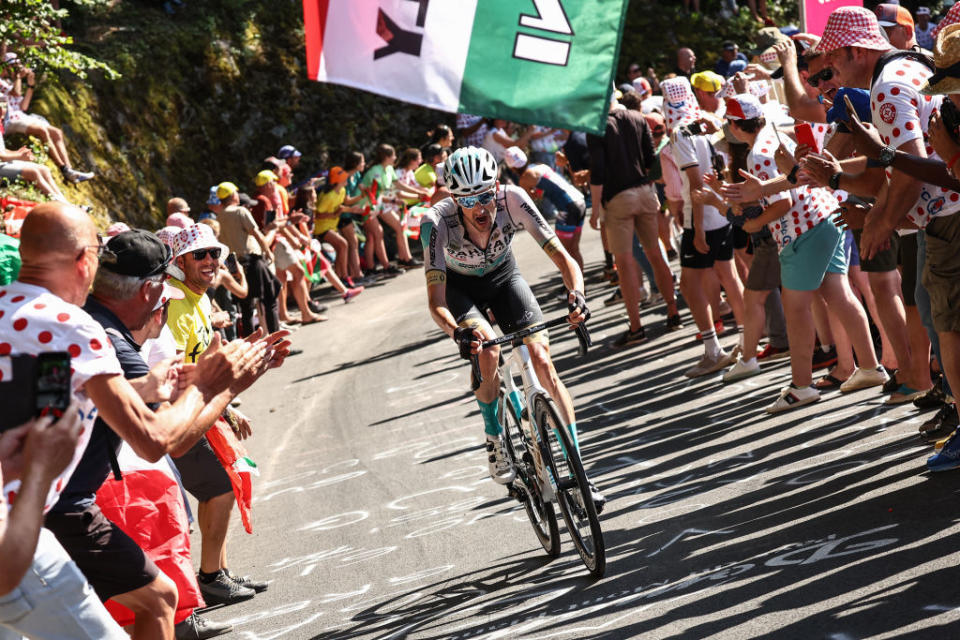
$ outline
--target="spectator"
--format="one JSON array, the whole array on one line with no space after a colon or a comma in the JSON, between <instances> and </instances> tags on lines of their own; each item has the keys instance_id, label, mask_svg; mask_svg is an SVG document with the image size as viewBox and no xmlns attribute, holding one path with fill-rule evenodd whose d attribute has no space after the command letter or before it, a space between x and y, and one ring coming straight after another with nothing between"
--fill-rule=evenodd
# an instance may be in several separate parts
<instances>
[{"instance_id":1,"label":"spectator","mask_svg":"<svg viewBox=\"0 0 960 640\"><path fill-rule=\"evenodd\" d=\"M683 76L688 78L695 72L696 58L695 54L691 48L683 47L677 50L676 59L676 66L674 72L677 76Z\"/></svg>"},{"instance_id":2,"label":"spectator","mask_svg":"<svg viewBox=\"0 0 960 640\"><path fill-rule=\"evenodd\" d=\"M222 208L220 200L217 196L217 186L212 186L209 190L208 197L205 204L206 209L197 216L197 222L200 222L205 219L210 218L216 219Z\"/></svg>"},{"instance_id":3,"label":"spectator","mask_svg":"<svg viewBox=\"0 0 960 640\"><path fill-rule=\"evenodd\" d=\"M430 195L429 191L421 186L415 177L415 173L422 163L422 155L419 149L413 148L407 148L400 157L396 172L398 182L408 188L411 193L401 198L403 202L406 206L411 206L421 202L429 201Z\"/></svg>"},{"instance_id":4,"label":"spectator","mask_svg":"<svg viewBox=\"0 0 960 640\"><path fill-rule=\"evenodd\" d=\"M483 117L464 113L458 113L456 117L456 123L457 135L460 137L462 146L481 146L486 136L487 132L486 121Z\"/></svg>"},{"instance_id":5,"label":"spectator","mask_svg":"<svg viewBox=\"0 0 960 640\"><path fill-rule=\"evenodd\" d=\"M916 11L915 16L914 32L917 43L921 48L931 51L933 50L935 41L933 35L936 25L931 20L931 11L929 7L923 6L919 6Z\"/></svg>"},{"instance_id":6,"label":"spectator","mask_svg":"<svg viewBox=\"0 0 960 640\"><path fill-rule=\"evenodd\" d=\"M65 180L76 183L92 179L96 174L72 169L62 130L52 125L42 116L26 113L30 106L36 85L34 72L21 64L16 54L8 51L4 56L4 65L5 71L0 78L0 94L6 98L9 110L2 118L5 133L32 136L40 140L46 147L51 159L60 169Z\"/></svg>"},{"instance_id":7,"label":"spectator","mask_svg":"<svg viewBox=\"0 0 960 640\"><path fill-rule=\"evenodd\" d=\"M185 216L190 217L191 210L189 205L185 199L178 197L173 197L168 200L166 207L168 217L174 214L179 213Z\"/></svg>"},{"instance_id":8,"label":"spectator","mask_svg":"<svg viewBox=\"0 0 960 640\"><path fill-rule=\"evenodd\" d=\"M4 129L0 126L0 178L12 179L21 178L25 181L35 183L38 189L45 195L53 200L66 202L65 197L54 181L51 172L46 166L33 162L33 155L28 147L23 146L15 151L7 150L3 139ZM0 124L6 118L8 103L6 98L0 94Z\"/></svg>"},{"instance_id":9,"label":"spectator","mask_svg":"<svg viewBox=\"0 0 960 640\"><path fill-rule=\"evenodd\" d=\"M16 280L20 270L21 262L19 251L20 242L16 239L6 234L5 226L0 231L0 287Z\"/></svg>"},{"instance_id":10,"label":"spectator","mask_svg":"<svg viewBox=\"0 0 960 640\"><path fill-rule=\"evenodd\" d=\"M243 267L249 288L249 296L239 301L241 312L241 335L246 336L253 332L253 312L261 302L264 310L261 316L261 321L271 333L279 329L279 313L277 299L279 295L280 283L275 275L268 269L268 263L273 262L273 254L266 239L248 209L239 205L240 200L237 186L231 182L222 182L217 189L217 197L221 200L223 207L219 218L222 242L235 254Z\"/></svg>"},{"instance_id":11,"label":"spectator","mask_svg":"<svg viewBox=\"0 0 960 640\"><path fill-rule=\"evenodd\" d=\"M355 284L363 279L359 258L359 247L352 214L348 208L343 206L346 196L346 183L349 178L348 174L340 167L334 167L329 170L327 182L323 188L322 197L318 198L315 188L307 184L298 190L294 206L295 210L312 217L314 221L313 235L321 242L327 241L334 247L337 273L337 277L351 289L358 289L362 291L363 287ZM344 298L349 300L353 295Z\"/></svg>"},{"instance_id":12,"label":"spectator","mask_svg":"<svg viewBox=\"0 0 960 640\"><path fill-rule=\"evenodd\" d=\"M731 63L735 60L741 60L745 63L748 61L747 57L739 51L738 45L734 41L727 40L722 43L720 57L717 61L714 69L715 73L726 78L730 78L733 74L729 69Z\"/></svg>"},{"instance_id":13,"label":"spectator","mask_svg":"<svg viewBox=\"0 0 960 640\"><path fill-rule=\"evenodd\" d=\"M668 315L667 326L672 329L679 328L681 323L673 293L673 277L659 247L658 230L659 201L648 173L655 159L651 136L642 113L610 107L603 138L592 135L588 138L591 167L592 227L598 230L601 205L605 213L605 233L608 245L615 258L619 270L623 299L629 318L629 329L614 342L614 346L622 347L646 341L646 335L641 324L638 305L640 295L637 265L632 253L633 235L637 235L654 268L656 284L666 302Z\"/></svg>"},{"instance_id":14,"label":"spectator","mask_svg":"<svg viewBox=\"0 0 960 640\"><path fill-rule=\"evenodd\" d=\"M421 151L425 152L426 148L432 145L438 145L442 148L447 149L453 147L454 141L454 134L452 129L446 124L438 124L434 129L428 132L428 141L421 147Z\"/></svg>"},{"instance_id":15,"label":"spectator","mask_svg":"<svg viewBox=\"0 0 960 640\"><path fill-rule=\"evenodd\" d=\"M291 171L297 168L300 162L302 156L301 152L291 145L284 145L277 152L276 157L285 161L290 168Z\"/></svg>"},{"instance_id":16,"label":"spectator","mask_svg":"<svg viewBox=\"0 0 960 640\"><path fill-rule=\"evenodd\" d=\"M215 277L208 292L213 302L215 310L211 318L211 323L215 330L227 341L235 339L239 336L237 329L239 317L239 307L236 301L247 297L249 291L244 272L240 266L235 254L230 253L225 260L220 263L218 273ZM219 221L208 218L199 223L209 225L213 230L215 236L219 239L220 230Z\"/></svg>"},{"instance_id":17,"label":"spectator","mask_svg":"<svg viewBox=\"0 0 960 640\"><path fill-rule=\"evenodd\" d=\"M884 3L876 5L875 10L879 26L883 28L891 45L897 49L906 50L918 45L914 32L914 23L913 18L908 9L897 4Z\"/></svg>"},{"instance_id":18,"label":"spectator","mask_svg":"<svg viewBox=\"0 0 960 640\"><path fill-rule=\"evenodd\" d=\"M364 203L369 212L369 216L364 224L364 229L368 234L365 250L365 262L371 270L375 264L375 257L380 260L384 270L388 275L400 274L401 270L391 265L385 247L381 222L387 224L395 234L399 266L405 268L414 268L422 265L422 261L414 259L410 251L396 208L395 197L416 194L403 185L397 183L394 167L397 156L393 147L382 143L376 150L376 164L365 173L361 183L366 197Z\"/></svg>"},{"instance_id":19,"label":"spectator","mask_svg":"<svg viewBox=\"0 0 960 640\"><path fill-rule=\"evenodd\" d=\"M628 67L626 76L628 82L633 83L635 79L642 77L642 71L640 65L635 62L631 62Z\"/></svg>"},{"instance_id":20,"label":"spectator","mask_svg":"<svg viewBox=\"0 0 960 640\"><path fill-rule=\"evenodd\" d=\"M106 234L109 237L113 237L131 229L126 223L122 222L113 222L108 228Z\"/></svg>"},{"instance_id":21,"label":"spectator","mask_svg":"<svg viewBox=\"0 0 960 640\"><path fill-rule=\"evenodd\" d=\"M437 173L436 169L439 164L441 167L447 156L446 148L437 143L426 146L422 152L423 162L416 170L414 174L417 184L428 190L428 193L432 193L437 184Z\"/></svg>"},{"instance_id":22,"label":"spectator","mask_svg":"<svg viewBox=\"0 0 960 640\"><path fill-rule=\"evenodd\" d=\"M227 567L226 536L235 499L230 479L218 460L206 436L202 436L185 452L178 448L174 458L184 486L198 501L198 522L201 534L201 558L198 578L201 592L209 604L228 604L248 599L267 588L267 584L232 575ZM171 283L185 294L184 299L170 302L167 324L175 340L179 357L187 364L198 362L209 347L219 344L212 331L211 319L212 307L206 292L212 285L219 269L219 257L226 249L215 238L211 228L206 225L195 225L181 231L175 239L173 252L176 263L185 276L184 280L171 279ZM215 417L225 408L221 406Z\"/></svg>"}]
</instances>

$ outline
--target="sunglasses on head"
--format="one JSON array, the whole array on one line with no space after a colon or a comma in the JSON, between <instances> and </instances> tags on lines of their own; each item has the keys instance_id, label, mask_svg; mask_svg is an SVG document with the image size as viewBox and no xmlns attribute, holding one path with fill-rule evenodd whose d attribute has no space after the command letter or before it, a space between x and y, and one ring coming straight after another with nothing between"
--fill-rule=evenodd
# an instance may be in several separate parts
<instances>
[{"instance_id":1,"label":"sunglasses on head","mask_svg":"<svg viewBox=\"0 0 960 640\"><path fill-rule=\"evenodd\" d=\"M820 82L830 81L834 75L834 70L830 67L826 67L815 74L808 76L807 82L810 86L817 88Z\"/></svg>"},{"instance_id":2,"label":"sunglasses on head","mask_svg":"<svg viewBox=\"0 0 960 640\"><path fill-rule=\"evenodd\" d=\"M199 249L191 252L192 256L196 261L200 261L204 259L208 254L215 260L219 259L221 254L221 250L218 246L213 248L209 248Z\"/></svg>"},{"instance_id":3,"label":"sunglasses on head","mask_svg":"<svg viewBox=\"0 0 960 640\"><path fill-rule=\"evenodd\" d=\"M469 196L463 196L455 198L457 202L461 207L469 209L477 206L478 205L484 206L492 202L495 196L495 193L492 189L481 194Z\"/></svg>"}]
</instances>

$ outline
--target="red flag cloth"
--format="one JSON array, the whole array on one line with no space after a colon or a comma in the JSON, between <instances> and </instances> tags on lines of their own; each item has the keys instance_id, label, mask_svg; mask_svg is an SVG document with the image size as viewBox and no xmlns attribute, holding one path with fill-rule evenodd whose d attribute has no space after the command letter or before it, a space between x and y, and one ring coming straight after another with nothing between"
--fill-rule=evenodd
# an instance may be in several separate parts
<instances>
[{"instance_id":1,"label":"red flag cloth","mask_svg":"<svg viewBox=\"0 0 960 640\"><path fill-rule=\"evenodd\" d=\"M189 527L182 494L166 459L151 463L138 457L125 443L118 457L123 478L117 482L112 474L97 493L96 501L105 516L117 525L139 545L165 575L172 579L177 586L178 600L175 622L180 622L188 617L194 609L205 606L191 562ZM134 623L134 613L127 608L111 600L106 603L107 610L122 627Z\"/></svg>"},{"instance_id":2,"label":"red flag cloth","mask_svg":"<svg viewBox=\"0 0 960 640\"><path fill-rule=\"evenodd\" d=\"M247 533L252 533L252 484L251 477L256 468L246 455L246 451L228 423L221 416L208 431L206 436L214 452L229 476L240 513L243 525Z\"/></svg>"}]
</instances>

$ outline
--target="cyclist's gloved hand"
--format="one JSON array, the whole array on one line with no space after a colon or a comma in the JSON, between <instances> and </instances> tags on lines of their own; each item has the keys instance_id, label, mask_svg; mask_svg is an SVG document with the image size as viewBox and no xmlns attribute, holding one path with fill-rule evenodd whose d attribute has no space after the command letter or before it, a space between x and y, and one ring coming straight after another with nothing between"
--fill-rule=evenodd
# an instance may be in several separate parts
<instances>
[{"instance_id":1,"label":"cyclist's gloved hand","mask_svg":"<svg viewBox=\"0 0 960 640\"><path fill-rule=\"evenodd\" d=\"M453 340L458 344L460 357L466 360L470 359L472 355L472 342L478 341L473 329L465 327L457 327L454 332Z\"/></svg>"},{"instance_id":2,"label":"cyclist's gloved hand","mask_svg":"<svg viewBox=\"0 0 960 640\"><path fill-rule=\"evenodd\" d=\"M589 320L591 314L588 307L583 293L577 290L573 290L569 293L573 298L572 302L568 300L568 310L572 313L578 310L583 316L583 321Z\"/></svg>"}]
</instances>

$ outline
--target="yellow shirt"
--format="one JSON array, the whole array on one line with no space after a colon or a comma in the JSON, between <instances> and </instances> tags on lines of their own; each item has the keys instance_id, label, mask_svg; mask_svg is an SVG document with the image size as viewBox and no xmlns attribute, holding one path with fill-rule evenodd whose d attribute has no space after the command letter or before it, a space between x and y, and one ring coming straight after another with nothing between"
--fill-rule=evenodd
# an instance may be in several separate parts
<instances>
[{"instance_id":1,"label":"yellow shirt","mask_svg":"<svg viewBox=\"0 0 960 640\"><path fill-rule=\"evenodd\" d=\"M346 198L346 189L342 187L325 193L318 198L315 209L314 232L314 236L321 236L328 231L336 230L337 228L340 215L339 210Z\"/></svg>"},{"instance_id":2,"label":"yellow shirt","mask_svg":"<svg viewBox=\"0 0 960 640\"><path fill-rule=\"evenodd\" d=\"M171 332L177 345L177 350L184 352L184 363L196 363L198 356L205 351L209 345L213 335L213 330L210 320L212 313L212 305L209 299L205 294L196 294L181 281L172 278L167 282L185 292L185 299L170 301L168 314L167 325Z\"/></svg>"}]
</instances>

